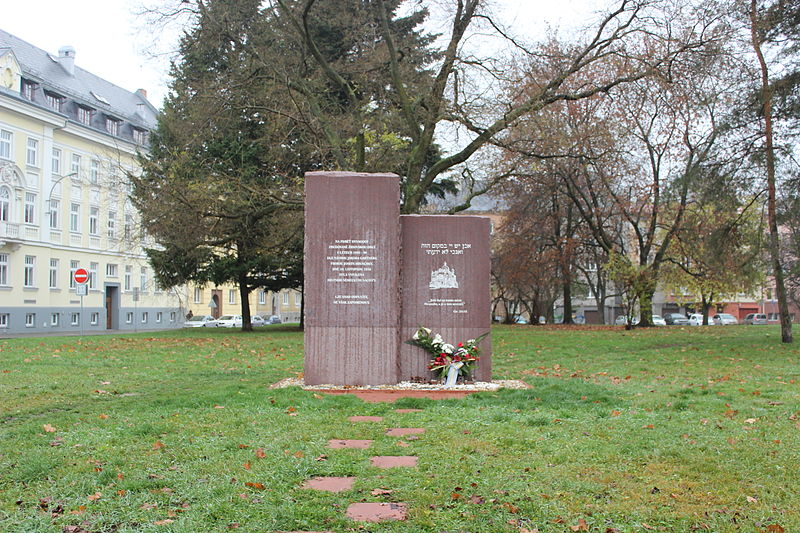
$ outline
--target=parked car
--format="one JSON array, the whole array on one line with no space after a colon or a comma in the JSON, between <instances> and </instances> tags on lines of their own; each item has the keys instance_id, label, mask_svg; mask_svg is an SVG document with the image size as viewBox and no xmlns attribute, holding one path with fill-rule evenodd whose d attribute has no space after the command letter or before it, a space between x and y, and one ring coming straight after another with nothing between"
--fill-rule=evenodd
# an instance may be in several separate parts
<instances>
[{"instance_id":1,"label":"parked car","mask_svg":"<svg viewBox=\"0 0 800 533\"><path fill-rule=\"evenodd\" d=\"M628 317L624 315L621 315L616 317L615 321L615 325L626 325L628 322ZM638 324L638 319L634 317L632 321L633 326Z\"/></svg>"},{"instance_id":2,"label":"parked car","mask_svg":"<svg viewBox=\"0 0 800 533\"><path fill-rule=\"evenodd\" d=\"M229 327L227 328L242 327L242 319L241 315L224 315L211 322L208 323L208 327Z\"/></svg>"},{"instance_id":3,"label":"parked car","mask_svg":"<svg viewBox=\"0 0 800 533\"><path fill-rule=\"evenodd\" d=\"M183 327L204 327L214 320L212 316L208 315L195 315L190 318L185 322Z\"/></svg>"},{"instance_id":4,"label":"parked car","mask_svg":"<svg viewBox=\"0 0 800 533\"><path fill-rule=\"evenodd\" d=\"M659 315L652 315L652 322L654 326L666 326L667 324L664 318Z\"/></svg>"},{"instance_id":5,"label":"parked car","mask_svg":"<svg viewBox=\"0 0 800 533\"><path fill-rule=\"evenodd\" d=\"M689 325L688 319L683 315L679 313L669 313L664 316L665 321L667 325L683 325L681 326Z\"/></svg>"},{"instance_id":6,"label":"parked car","mask_svg":"<svg viewBox=\"0 0 800 533\"><path fill-rule=\"evenodd\" d=\"M264 315L262 317L264 321L265 326L267 324L280 324L282 323L281 318L277 315Z\"/></svg>"},{"instance_id":7,"label":"parked car","mask_svg":"<svg viewBox=\"0 0 800 533\"><path fill-rule=\"evenodd\" d=\"M262 317L258 315L254 315L252 316L251 317L251 325L254 327L262 326L266 323L263 317Z\"/></svg>"},{"instance_id":8,"label":"parked car","mask_svg":"<svg viewBox=\"0 0 800 533\"><path fill-rule=\"evenodd\" d=\"M766 314L758 313L753 313L746 315L744 323L748 325L767 325L768 323Z\"/></svg>"},{"instance_id":9,"label":"parked car","mask_svg":"<svg viewBox=\"0 0 800 533\"><path fill-rule=\"evenodd\" d=\"M699 313L691 314L688 320L689 325L696 326L703 325L703 314ZM708 320L708 325L714 325L714 322L712 320Z\"/></svg>"},{"instance_id":10,"label":"parked car","mask_svg":"<svg viewBox=\"0 0 800 533\"><path fill-rule=\"evenodd\" d=\"M738 325L738 320L732 315L724 313L720 313L713 316L713 321L715 325Z\"/></svg>"}]
</instances>

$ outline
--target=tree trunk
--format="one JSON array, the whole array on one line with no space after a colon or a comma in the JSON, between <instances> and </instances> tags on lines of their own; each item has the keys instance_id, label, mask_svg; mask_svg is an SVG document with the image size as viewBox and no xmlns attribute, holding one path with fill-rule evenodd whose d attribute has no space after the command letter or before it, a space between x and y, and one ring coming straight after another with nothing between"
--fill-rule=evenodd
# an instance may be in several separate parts
<instances>
[{"instance_id":1,"label":"tree trunk","mask_svg":"<svg viewBox=\"0 0 800 533\"><path fill-rule=\"evenodd\" d=\"M562 324L574 324L572 317L573 310L572 306L571 295L571 284L569 281L565 281L562 286L563 290L563 317Z\"/></svg>"},{"instance_id":2,"label":"tree trunk","mask_svg":"<svg viewBox=\"0 0 800 533\"><path fill-rule=\"evenodd\" d=\"M762 101L765 130L765 156L767 173L768 205L769 245L779 309L781 326L781 340L785 343L793 343L791 318L789 314L787 297L783 270L781 262L779 236L777 224L775 178L775 158L773 140L772 115L772 93L769 83L769 74L767 65L761 49L762 42L758 30L758 16L756 0L751 0L750 16L752 44L758 59L761 71Z\"/></svg>"},{"instance_id":3,"label":"tree trunk","mask_svg":"<svg viewBox=\"0 0 800 533\"><path fill-rule=\"evenodd\" d=\"M647 288L641 295L639 299L640 311L640 318L638 326L641 327L649 327L653 326L652 317L652 306L655 290L654 288Z\"/></svg>"},{"instance_id":4,"label":"tree trunk","mask_svg":"<svg viewBox=\"0 0 800 533\"><path fill-rule=\"evenodd\" d=\"M239 275L239 291L241 304L242 326L242 331L247 332L252 332L253 330L251 321L251 317L249 305L249 295L250 291L246 274Z\"/></svg>"},{"instance_id":5,"label":"tree trunk","mask_svg":"<svg viewBox=\"0 0 800 533\"><path fill-rule=\"evenodd\" d=\"M300 289L301 295L301 303L300 316L299 329L304 332L304 319L305 315L304 312L305 304L305 300L304 285L301 285Z\"/></svg>"},{"instance_id":6,"label":"tree trunk","mask_svg":"<svg viewBox=\"0 0 800 533\"><path fill-rule=\"evenodd\" d=\"M709 325L709 310L713 302L713 297L709 296L708 298L704 295L702 295L702 308L703 318L702 325L706 326Z\"/></svg>"}]
</instances>

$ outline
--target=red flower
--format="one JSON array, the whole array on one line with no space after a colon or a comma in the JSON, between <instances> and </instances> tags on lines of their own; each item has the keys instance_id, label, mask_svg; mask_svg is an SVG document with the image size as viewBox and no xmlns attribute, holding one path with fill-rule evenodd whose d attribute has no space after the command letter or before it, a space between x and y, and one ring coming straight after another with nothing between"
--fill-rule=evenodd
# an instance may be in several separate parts
<instances>
[{"instance_id":1,"label":"red flower","mask_svg":"<svg viewBox=\"0 0 800 533\"><path fill-rule=\"evenodd\" d=\"M463 347L463 343L458 343L458 347Z\"/></svg>"}]
</instances>

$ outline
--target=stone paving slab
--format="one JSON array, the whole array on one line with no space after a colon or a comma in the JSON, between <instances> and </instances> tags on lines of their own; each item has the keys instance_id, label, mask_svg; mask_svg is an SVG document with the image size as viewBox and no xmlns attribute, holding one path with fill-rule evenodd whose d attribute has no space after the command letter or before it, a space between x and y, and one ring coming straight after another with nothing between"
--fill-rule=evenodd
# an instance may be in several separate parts
<instances>
[{"instance_id":1,"label":"stone paving slab","mask_svg":"<svg viewBox=\"0 0 800 533\"><path fill-rule=\"evenodd\" d=\"M351 490L356 477L314 477L303 483L302 488L307 489L330 492L334 492L334 493Z\"/></svg>"},{"instance_id":2,"label":"stone paving slab","mask_svg":"<svg viewBox=\"0 0 800 533\"><path fill-rule=\"evenodd\" d=\"M416 467L418 458L415 456L375 456L370 458L371 465L380 468L410 467Z\"/></svg>"},{"instance_id":3,"label":"stone paving slab","mask_svg":"<svg viewBox=\"0 0 800 533\"><path fill-rule=\"evenodd\" d=\"M417 435L425 433L425 428L391 428L386 431L386 436L398 436L413 435Z\"/></svg>"},{"instance_id":4,"label":"stone paving slab","mask_svg":"<svg viewBox=\"0 0 800 533\"><path fill-rule=\"evenodd\" d=\"M328 448L335 449L349 448L358 449L366 449L370 447L373 441L371 440L343 440L333 439L328 442Z\"/></svg>"},{"instance_id":5,"label":"stone paving slab","mask_svg":"<svg viewBox=\"0 0 800 533\"><path fill-rule=\"evenodd\" d=\"M355 503L348 506L346 513L349 518L355 521L373 522L377 522L389 520L406 520L407 514L407 504L403 503Z\"/></svg>"},{"instance_id":6,"label":"stone paving slab","mask_svg":"<svg viewBox=\"0 0 800 533\"><path fill-rule=\"evenodd\" d=\"M351 422L359 423L360 422L379 422L383 421L383 417L377 416L352 416L347 419Z\"/></svg>"}]
</instances>

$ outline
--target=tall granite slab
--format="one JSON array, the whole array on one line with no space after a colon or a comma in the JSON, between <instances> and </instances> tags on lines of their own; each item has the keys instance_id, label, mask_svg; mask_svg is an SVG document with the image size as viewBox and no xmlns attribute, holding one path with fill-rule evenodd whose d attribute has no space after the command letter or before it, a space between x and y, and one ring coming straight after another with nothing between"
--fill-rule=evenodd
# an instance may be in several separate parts
<instances>
[{"instance_id":1,"label":"tall granite slab","mask_svg":"<svg viewBox=\"0 0 800 533\"><path fill-rule=\"evenodd\" d=\"M305 234L305 384L372 385L398 382L399 339L398 334L400 315L399 297L400 241L399 208L400 204L399 177L393 174L367 174L344 172L309 172L305 179L306 201Z\"/></svg>"},{"instance_id":2,"label":"tall granite slab","mask_svg":"<svg viewBox=\"0 0 800 533\"><path fill-rule=\"evenodd\" d=\"M420 326L425 326L440 334L448 342L456 344L490 331L490 219L486 217L467 216L404 215L401 219L402 251L401 268L401 297L402 313L400 335L403 341L408 340ZM401 343L399 379L429 378L431 374L427 367L430 357L421 348ZM481 358L473 377L481 381L491 381L491 335L481 342Z\"/></svg>"}]
</instances>

